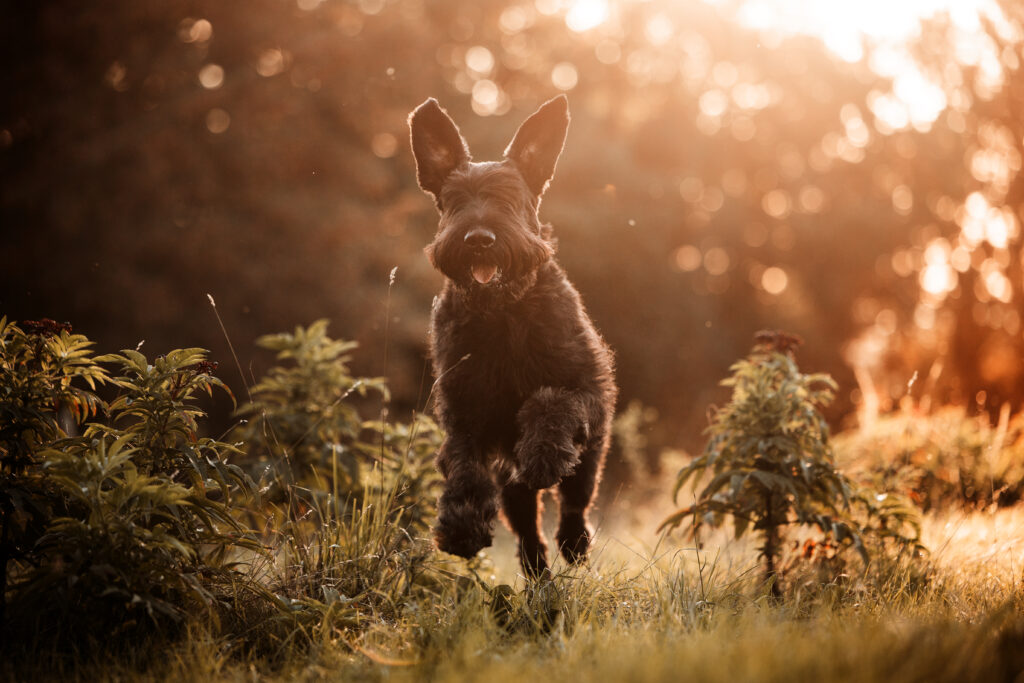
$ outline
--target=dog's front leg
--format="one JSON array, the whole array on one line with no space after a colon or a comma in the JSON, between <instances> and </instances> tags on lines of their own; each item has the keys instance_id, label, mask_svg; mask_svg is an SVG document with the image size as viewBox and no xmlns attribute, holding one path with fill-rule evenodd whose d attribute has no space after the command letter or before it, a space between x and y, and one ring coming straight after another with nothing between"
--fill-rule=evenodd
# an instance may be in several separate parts
<instances>
[{"instance_id":1,"label":"dog's front leg","mask_svg":"<svg viewBox=\"0 0 1024 683\"><path fill-rule=\"evenodd\" d=\"M437 459L437 465L444 478L444 487L439 503L438 521L434 530L439 550L467 558L473 557L480 550L491 545L493 523L497 514L497 489L485 460L470 439L451 434L443 444Z\"/></svg>"},{"instance_id":2,"label":"dog's front leg","mask_svg":"<svg viewBox=\"0 0 1024 683\"><path fill-rule=\"evenodd\" d=\"M520 435L515 447L515 456L518 468L518 480L533 489L544 489L552 486L573 473L580 461L579 446L588 436L588 411L585 396L578 392L561 388L543 387L535 392L523 405L518 412L517 419Z\"/></svg>"}]
</instances>

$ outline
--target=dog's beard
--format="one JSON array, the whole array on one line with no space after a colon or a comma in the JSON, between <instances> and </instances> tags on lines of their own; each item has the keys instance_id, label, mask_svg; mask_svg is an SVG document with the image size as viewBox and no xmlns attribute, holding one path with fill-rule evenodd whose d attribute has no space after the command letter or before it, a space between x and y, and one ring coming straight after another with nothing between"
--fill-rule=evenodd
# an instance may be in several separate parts
<instances>
[{"instance_id":1,"label":"dog's beard","mask_svg":"<svg viewBox=\"0 0 1024 683\"><path fill-rule=\"evenodd\" d=\"M492 286L514 282L532 273L552 256L553 248L548 242L539 236L531 233L500 236L495 244L484 250L475 250L464 245L461 235L455 233L450 236L442 233L435 242L428 246L425 251L433 266L454 282L465 287L482 286Z\"/></svg>"}]
</instances>

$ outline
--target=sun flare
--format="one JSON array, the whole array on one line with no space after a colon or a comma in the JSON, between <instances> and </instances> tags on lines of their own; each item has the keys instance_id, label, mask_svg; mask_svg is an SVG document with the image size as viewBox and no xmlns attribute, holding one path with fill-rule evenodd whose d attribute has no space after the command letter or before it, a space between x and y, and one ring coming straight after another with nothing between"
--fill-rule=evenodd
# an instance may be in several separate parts
<instances>
[{"instance_id":1,"label":"sun flare","mask_svg":"<svg viewBox=\"0 0 1024 683\"><path fill-rule=\"evenodd\" d=\"M994 0L864 0L855 3L833 0L703 0L704 4L717 7L742 26L757 31L766 47L776 47L789 37L802 35L817 38L834 57L850 63L864 62L875 74L892 80L891 92L873 94L870 105L885 133L912 127L926 131L948 107L958 104L949 101L944 73L926 73L912 54L909 46L921 36L922 22L948 16L955 61L961 66L977 68L988 90L997 90L1003 85L1004 71L997 46L983 29L983 21L991 22L1001 37L1017 40L1016 29ZM536 0L539 11L561 7L567 27L578 34L593 31L614 32L617 5L629 0ZM681 5L664 0L654 9L643 35L653 49L675 38L684 39L670 17Z\"/></svg>"}]
</instances>

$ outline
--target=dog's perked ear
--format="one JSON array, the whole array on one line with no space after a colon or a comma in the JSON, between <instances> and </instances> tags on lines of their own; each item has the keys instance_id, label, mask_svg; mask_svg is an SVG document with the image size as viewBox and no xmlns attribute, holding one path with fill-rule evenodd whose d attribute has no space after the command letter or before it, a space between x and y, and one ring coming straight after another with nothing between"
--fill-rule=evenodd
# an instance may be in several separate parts
<instances>
[{"instance_id":1,"label":"dog's perked ear","mask_svg":"<svg viewBox=\"0 0 1024 683\"><path fill-rule=\"evenodd\" d=\"M412 147L417 167L417 178L422 189L433 194L440 209L440 190L445 180L452 172L470 161L470 155L466 144L454 122L433 98L429 98L412 112L409 117Z\"/></svg>"},{"instance_id":2,"label":"dog's perked ear","mask_svg":"<svg viewBox=\"0 0 1024 683\"><path fill-rule=\"evenodd\" d=\"M521 125L505 152L505 157L514 163L523 176L532 192L539 197L544 191L555 170L555 166L564 144L569 121L568 100L563 94L544 104Z\"/></svg>"}]
</instances>

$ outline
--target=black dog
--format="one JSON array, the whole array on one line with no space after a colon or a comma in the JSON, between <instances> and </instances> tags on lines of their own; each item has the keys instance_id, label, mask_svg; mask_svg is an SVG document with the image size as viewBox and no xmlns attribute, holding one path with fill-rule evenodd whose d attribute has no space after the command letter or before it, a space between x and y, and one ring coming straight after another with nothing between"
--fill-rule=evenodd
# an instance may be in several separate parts
<instances>
[{"instance_id":1,"label":"black dog","mask_svg":"<svg viewBox=\"0 0 1024 683\"><path fill-rule=\"evenodd\" d=\"M435 533L439 549L468 558L490 544L499 495L507 524L519 537L519 556L525 572L534 575L547 568L546 546L539 527L539 491L558 484L560 503L559 547L565 559L576 563L586 556L590 540L585 517L596 490L607 446L616 393L611 353L585 312L579 296L555 260L550 226L539 223L537 209L562 149L569 120L567 100L563 95L546 103L521 126L500 162L473 163L459 130L434 99L427 100L410 115L411 138L420 186L434 197L440 213L439 231L425 253L447 279L433 312L430 342L437 385L437 415L448 436L436 461L445 481Z\"/></svg>"}]
</instances>

